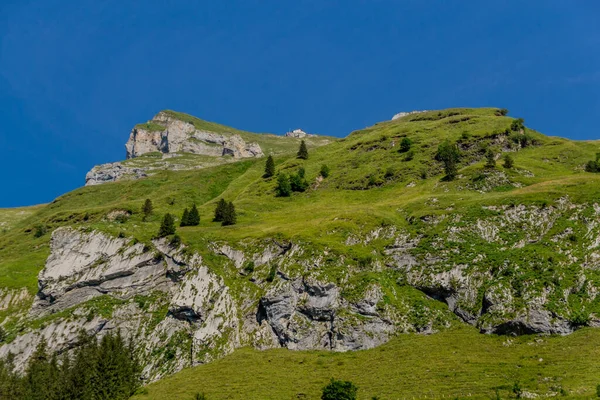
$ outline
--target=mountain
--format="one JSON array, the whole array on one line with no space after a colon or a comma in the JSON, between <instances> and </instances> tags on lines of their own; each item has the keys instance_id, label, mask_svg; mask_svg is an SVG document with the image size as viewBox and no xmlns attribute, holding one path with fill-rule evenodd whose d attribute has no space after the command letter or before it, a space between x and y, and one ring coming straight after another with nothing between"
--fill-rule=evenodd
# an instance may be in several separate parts
<instances>
[{"instance_id":1,"label":"mountain","mask_svg":"<svg viewBox=\"0 0 600 400\"><path fill-rule=\"evenodd\" d=\"M16 352L16 364L22 368L42 336L47 339L51 350L74 347L80 328L100 336L119 328L143 345L146 380L155 380L192 365L208 363L230 354L244 354L266 370L271 357L312 360L310 365L324 374L345 369L312 365L314 353L254 353L245 346L257 349L325 350L338 352L372 349L358 354L339 356L340 362L353 363L358 356L365 376L401 367L393 355L377 365L378 349L402 354L423 368L438 368L431 357L420 356L425 342L475 354L501 350L512 336L535 333L566 335L582 328L600 325L600 275L599 175L584 170L587 162L595 160L598 143L548 137L525 126L522 120L506 116L506 110L477 107L407 113L352 133L342 140L307 136L308 160L296 158L300 138L239 134L246 144L257 143L263 154L274 154L277 173L307 179L307 189L290 197L276 197L277 176L266 178L264 157L233 158L236 161L192 170L154 169L146 178L86 186L57 198L54 202L22 214L1 210L0 221L6 221L6 232L0 237L0 323L6 333L0 356ZM565 361L549 343L579 343L577 338L598 335L585 329L573 337L556 338L539 347L539 355L526 345L513 349L506 359L517 360L524 356ZM167 212L179 219L185 209L197 204L202 221L197 225L177 228L177 236L156 239L161 221ZM216 204L221 199L234 202L238 223L228 227L212 221ZM534 394L559 393L559 376L555 369L531 386ZM500 374L483 380L491 385L512 385L520 377L536 376L531 365L507 378ZM593 393L588 372L569 381L580 393ZM444 148L457 151L456 174L446 174ZM155 211L146 219L141 211L145 199L152 199ZM164 122L155 130L169 141L171 122ZM225 385L226 377L211 374L211 364L197 368ZM137 133L128 142L131 156L139 154ZM436 394L464 392L452 385L435 389ZM494 357L485 358L492 371L503 371ZM479 395L493 395L493 387L477 386ZM294 375L274 375L280 386ZM176 374L163 384L181 386ZM387 395L412 393L387 387ZM153 151L122 163L154 157ZM151 395L160 397L160 384L151 387ZM325 375L306 389L312 394ZM190 138L207 126L195 124ZM415 350L401 350L403 342L414 344ZM181 154L181 158L224 156ZM454 362L467 362L443 351ZM182 386L182 399L193 389ZM326 164L330 172L326 178L320 172ZM507 154L515 165L504 167ZM257 383L247 383L248 390L256 390ZM475 365L464 374L480 371ZM231 396L243 399L243 391ZM229 366L231 373L244 372Z\"/></svg>"},{"instance_id":2,"label":"mountain","mask_svg":"<svg viewBox=\"0 0 600 400\"><path fill-rule=\"evenodd\" d=\"M157 170L184 170L199 169L236 161L246 158L252 158L289 153L297 149L301 139L306 141L311 146L316 147L332 142L335 138L316 135L308 135L302 131L301 135L291 135L279 136L271 134L257 134L202 120L184 113L164 109L145 123L137 124L132 130L126 145L126 161L97 165L86 174L86 185L94 185L121 180L140 179L152 174Z\"/></svg>"}]
</instances>

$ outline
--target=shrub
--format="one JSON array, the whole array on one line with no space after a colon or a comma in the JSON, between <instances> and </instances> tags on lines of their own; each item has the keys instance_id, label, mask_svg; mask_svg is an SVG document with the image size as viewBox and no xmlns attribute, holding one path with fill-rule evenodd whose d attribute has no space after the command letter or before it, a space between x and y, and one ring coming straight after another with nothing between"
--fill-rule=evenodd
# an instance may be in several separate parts
<instances>
[{"instance_id":1,"label":"shrub","mask_svg":"<svg viewBox=\"0 0 600 400\"><path fill-rule=\"evenodd\" d=\"M267 282L273 282L273 281L275 278L277 271L277 267L276 265L272 265L266 278Z\"/></svg>"},{"instance_id":2,"label":"shrub","mask_svg":"<svg viewBox=\"0 0 600 400\"><path fill-rule=\"evenodd\" d=\"M332 378L331 379L330 383L323 388L322 393L321 400L355 400L357 397L357 393L358 389L352 382L348 381L336 380Z\"/></svg>"},{"instance_id":3,"label":"shrub","mask_svg":"<svg viewBox=\"0 0 600 400\"><path fill-rule=\"evenodd\" d=\"M503 163L504 168L505 168L509 169L514 167L514 161L513 157L509 154L507 154L503 156L504 161L504 165Z\"/></svg>"},{"instance_id":4,"label":"shrub","mask_svg":"<svg viewBox=\"0 0 600 400\"><path fill-rule=\"evenodd\" d=\"M503 109L499 109L495 111L496 116L506 116L508 114L509 110L505 108L501 108Z\"/></svg>"},{"instance_id":5,"label":"shrub","mask_svg":"<svg viewBox=\"0 0 600 400\"><path fill-rule=\"evenodd\" d=\"M196 393L194 397L194 400L206 400L208 399L206 395L203 393Z\"/></svg>"},{"instance_id":6,"label":"shrub","mask_svg":"<svg viewBox=\"0 0 600 400\"><path fill-rule=\"evenodd\" d=\"M513 384L512 391L516 398L521 398L522 396L522 390L518 381Z\"/></svg>"},{"instance_id":7,"label":"shrub","mask_svg":"<svg viewBox=\"0 0 600 400\"><path fill-rule=\"evenodd\" d=\"M304 192L308 187L308 183L304 177L305 173L305 172L304 168L300 168L300 170L295 174L290 176L289 181L291 190L294 192Z\"/></svg>"},{"instance_id":8,"label":"shrub","mask_svg":"<svg viewBox=\"0 0 600 400\"><path fill-rule=\"evenodd\" d=\"M585 166L585 171L590 172L600 172L600 153L596 153L596 159L594 160L588 161Z\"/></svg>"},{"instance_id":9,"label":"shrub","mask_svg":"<svg viewBox=\"0 0 600 400\"><path fill-rule=\"evenodd\" d=\"M44 236L47 233L48 229L46 225L38 224L34 226L34 237L37 238Z\"/></svg>"},{"instance_id":10,"label":"shrub","mask_svg":"<svg viewBox=\"0 0 600 400\"><path fill-rule=\"evenodd\" d=\"M145 220L152 214L153 210L153 205L151 200L150 199L146 199L142 207L143 219L143 221L147 221Z\"/></svg>"},{"instance_id":11,"label":"shrub","mask_svg":"<svg viewBox=\"0 0 600 400\"><path fill-rule=\"evenodd\" d=\"M306 160L307 158L308 160L308 152L306 144L304 140L302 140L297 154L297 158Z\"/></svg>"},{"instance_id":12,"label":"shrub","mask_svg":"<svg viewBox=\"0 0 600 400\"><path fill-rule=\"evenodd\" d=\"M128 221L129 217L127 213L124 212L119 214L114 218L115 222L122 224L126 223Z\"/></svg>"},{"instance_id":13,"label":"shrub","mask_svg":"<svg viewBox=\"0 0 600 400\"><path fill-rule=\"evenodd\" d=\"M4 342L6 339L7 335L4 329L0 326L0 343Z\"/></svg>"},{"instance_id":14,"label":"shrub","mask_svg":"<svg viewBox=\"0 0 600 400\"><path fill-rule=\"evenodd\" d=\"M279 197L289 197L291 194L292 190L291 186L290 179L286 174L280 173L278 176L276 191L276 195Z\"/></svg>"},{"instance_id":15,"label":"shrub","mask_svg":"<svg viewBox=\"0 0 600 400\"><path fill-rule=\"evenodd\" d=\"M166 237L166 236L174 234L176 231L175 222L173 216L169 213L168 213L164 215L161 225L158 232L158 237Z\"/></svg>"},{"instance_id":16,"label":"shrub","mask_svg":"<svg viewBox=\"0 0 600 400\"><path fill-rule=\"evenodd\" d=\"M460 158L460 153L457 145L446 140L438 146L438 150L436 155L436 159L443 162L446 175L448 180L452 180L456 177L457 171L457 165Z\"/></svg>"},{"instance_id":17,"label":"shrub","mask_svg":"<svg viewBox=\"0 0 600 400\"><path fill-rule=\"evenodd\" d=\"M400 147L399 152L404 153L408 152L411 148L412 144L412 141L408 138L406 137L402 139L400 143Z\"/></svg>"},{"instance_id":18,"label":"shrub","mask_svg":"<svg viewBox=\"0 0 600 400\"><path fill-rule=\"evenodd\" d=\"M511 131L515 132L519 132L523 130L524 130L524 119L520 118L513 120L510 127Z\"/></svg>"},{"instance_id":19,"label":"shrub","mask_svg":"<svg viewBox=\"0 0 600 400\"><path fill-rule=\"evenodd\" d=\"M220 199L216 206L214 215L213 222L222 222L223 220L224 214L227 207L227 203L224 199Z\"/></svg>"},{"instance_id":20,"label":"shrub","mask_svg":"<svg viewBox=\"0 0 600 400\"><path fill-rule=\"evenodd\" d=\"M181 239L179 235L175 234L176 235L173 235L169 242L171 246L176 248L180 246L181 244Z\"/></svg>"},{"instance_id":21,"label":"shrub","mask_svg":"<svg viewBox=\"0 0 600 400\"><path fill-rule=\"evenodd\" d=\"M263 177L267 178L271 177L275 175L275 166L273 156L269 155L266 162L265 167L265 171Z\"/></svg>"},{"instance_id":22,"label":"shrub","mask_svg":"<svg viewBox=\"0 0 600 400\"><path fill-rule=\"evenodd\" d=\"M255 263L253 261L249 261L245 263L244 267L244 271L249 274L253 272L254 272L255 267Z\"/></svg>"},{"instance_id":23,"label":"shrub","mask_svg":"<svg viewBox=\"0 0 600 400\"><path fill-rule=\"evenodd\" d=\"M495 160L496 155L494 151L490 148L486 151L486 162L485 167L488 168L495 168L496 164L496 158Z\"/></svg>"},{"instance_id":24,"label":"shrub","mask_svg":"<svg viewBox=\"0 0 600 400\"><path fill-rule=\"evenodd\" d=\"M599 383L596 387L596 393L597 397L599 397L600 399L600 385Z\"/></svg>"},{"instance_id":25,"label":"shrub","mask_svg":"<svg viewBox=\"0 0 600 400\"><path fill-rule=\"evenodd\" d=\"M324 178L328 178L330 174L330 170L328 166L324 164L321 167L320 171L320 175Z\"/></svg>"}]
</instances>

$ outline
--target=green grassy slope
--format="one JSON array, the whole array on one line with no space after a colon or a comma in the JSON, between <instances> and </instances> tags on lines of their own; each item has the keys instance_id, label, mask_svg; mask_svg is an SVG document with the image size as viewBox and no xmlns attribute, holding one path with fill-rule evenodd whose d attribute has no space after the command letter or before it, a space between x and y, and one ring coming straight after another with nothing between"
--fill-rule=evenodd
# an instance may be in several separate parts
<instances>
[{"instance_id":1,"label":"green grassy slope","mask_svg":"<svg viewBox=\"0 0 600 400\"><path fill-rule=\"evenodd\" d=\"M436 239L445 234L448 224L430 225L426 221L449 214L461 214L465 218L456 226L470 225L483 215L494 216L493 212L483 208L525 204L540 208L553 205L566 195L574 203L594 203L600 196L600 175L583 172L584 163L595 158L599 142L578 142L547 136L526 128L525 132L536 144L522 148L513 143L519 133L504 134L514 119L501 115L495 108L434 111L383 122L319 148L308 140L310 158L304 161L294 158L298 143L267 135L243 136L259 143L265 152L276 152L277 172L293 173L303 166L312 188L288 198L275 197L275 178L263 179L264 159L242 161L195 171L162 171L144 180L119 182L77 189L11 222L0 238L0 288L27 288L33 295L37 289L37 275L48 254L50 233L34 238L35 225L47 226L48 232L65 225L85 227L148 241L156 234L162 214L170 212L179 218L184 208L197 203L201 216L200 226L177 229L185 245L203 253L212 242L240 243L251 239L278 238L308 243L312 247L347 256L360 272L355 275L357 291L372 279L388 279L373 266L382 257L371 246L348 245L347 238L389 225L423 237L419 251L437 253ZM189 398L197 391L205 391L213 398L292 398L302 392L312 399L329 376L353 379L361 388L362 399L377 395L385 398L459 396L491 396L497 386L505 398L508 386L520 379L526 389L546 391L563 388L573 394L590 395L596 382L597 330L583 330L568 337L546 339L540 344L530 337L516 339L514 345L504 346L508 338L483 336L473 328L460 328L428 337L405 335L380 348L356 353L340 354L242 350L219 362L184 372L148 388L151 397ZM489 255L488 270L507 259L519 261L548 255L548 242L532 243L527 250L494 248L479 239L462 245L454 262L467 262L473 251ZM575 273L565 254L552 254L560 264L552 270L521 266L511 280L550 280L569 289ZM434 159L438 144L447 139L458 143L462 151L458 180L444 182L442 164ZM215 203L221 198L233 201L238 211L238 225L225 228L211 221ZM484 169L484 155L487 148L511 150L516 167L507 171L499 164L494 170ZM115 209L129 210L133 214L125 224L106 220L106 214ZM139 210L145 198L152 198L156 213L145 223ZM570 221L566 216L554 230L570 227L582 238L586 227ZM319 271L332 282L343 278L345 270L331 267ZM413 158L397 151L403 137L412 139ZM249 286L248 279L234 275L225 277L229 285ZM323 163L330 167L332 176L322 181L316 177ZM584 259L587 249L572 242L572 255ZM523 234L523 230L500 233L508 240ZM591 300L586 310L600 311L600 300ZM596 271L589 271L588 279L600 281ZM19 326L7 324L10 334ZM387 244L384 239L378 239L379 248ZM428 299L443 309L447 305ZM0 322L10 314L0 314Z\"/></svg>"},{"instance_id":2,"label":"green grassy slope","mask_svg":"<svg viewBox=\"0 0 600 400\"><path fill-rule=\"evenodd\" d=\"M378 348L363 351L342 353L320 352L294 352L282 349L263 351L242 349L223 359L209 364L185 370L151 385L134 399L194 399L195 393L205 393L210 400L233 399L319 399L321 388L332 378L350 380L359 386L359 399L370 399L377 395L381 400L402 399L496 399L496 390L502 399L515 398L512 388L517 382L524 391L542 393L549 397L589 399L595 396L595 387L600 380L598 373L600 350L592 344L600 341L600 331L592 329L581 330L568 337L544 337L524 336L515 338L481 335L472 328L461 328L429 336L403 335Z\"/></svg>"}]
</instances>

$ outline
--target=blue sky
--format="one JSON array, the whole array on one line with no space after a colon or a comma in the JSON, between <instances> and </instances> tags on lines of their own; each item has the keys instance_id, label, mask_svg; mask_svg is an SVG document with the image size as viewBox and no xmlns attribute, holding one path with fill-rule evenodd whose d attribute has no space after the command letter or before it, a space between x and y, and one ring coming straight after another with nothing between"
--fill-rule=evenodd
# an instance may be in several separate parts
<instances>
[{"instance_id":1,"label":"blue sky","mask_svg":"<svg viewBox=\"0 0 600 400\"><path fill-rule=\"evenodd\" d=\"M1 0L0 5L0 163L4 180L0 194L0 208L46 202L83 184L85 173L96 164L124 159L124 144L133 125L150 119L158 110L169 108L250 131L281 133L299 127L310 132L339 136L391 117L395 112L463 106L495 106L508 108L513 116L525 117L527 125L544 133L578 139L600 139L598 120L600 105L600 2L594 1L485 1L358 0L332 1L321 0L159 1L53 1Z\"/></svg>"}]
</instances>

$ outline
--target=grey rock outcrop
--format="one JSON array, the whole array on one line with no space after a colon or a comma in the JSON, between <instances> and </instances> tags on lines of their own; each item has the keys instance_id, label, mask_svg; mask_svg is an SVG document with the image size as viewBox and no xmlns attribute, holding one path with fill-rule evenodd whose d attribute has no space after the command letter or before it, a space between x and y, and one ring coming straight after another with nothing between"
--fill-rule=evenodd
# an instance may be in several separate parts
<instances>
[{"instance_id":1,"label":"grey rock outcrop","mask_svg":"<svg viewBox=\"0 0 600 400\"><path fill-rule=\"evenodd\" d=\"M392 322L383 318L375 308L381 299L378 290L367 292L366 297L354 304L341 299L339 286L329 283L309 282L300 278L293 281L285 281L261 299L257 319L270 325L282 346L295 350L303 350L319 348L342 351L372 348L387 341L397 330Z\"/></svg>"},{"instance_id":2,"label":"grey rock outcrop","mask_svg":"<svg viewBox=\"0 0 600 400\"><path fill-rule=\"evenodd\" d=\"M125 166L119 162L109 163L96 166L86 174L86 186L103 184L129 178L130 179L140 179L148 176L147 173L147 169L141 168L134 168Z\"/></svg>"},{"instance_id":3,"label":"grey rock outcrop","mask_svg":"<svg viewBox=\"0 0 600 400\"><path fill-rule=\"evenodd\" d=\"M290 132L286 132L285 135L287 137L299 138L303 138L309 136L311 136L301 129L295 129Z\"/></svg>"},{"instance_id":4,"label":"grey rock outcrop","mask_svg":"<svg viewBox=\"0 0 600 400\"><path fill-rule=\"evenodd\" d=\"M415 114L427 112L429 110L414 110L416 111L404 112L400 112L394 115L391 120L395 120L403 117Z\"/></svg>"},{"instance_id":5,"label":"grey rock outcrop","mask_svg":"<svg viewBox=\"0 0 600 400\"><path fill-rule=\"evenodd\" d=\"M147 124L134 127L126 144L127 158L132 158L153 152L168 153L183 152L217 157L229 155L235 158L262 157L263 153L258 143L247 143L239 134L222 134L198 129L191 123L177 119L165 112L160 112Z\"/></svg>"}]
</instances>

